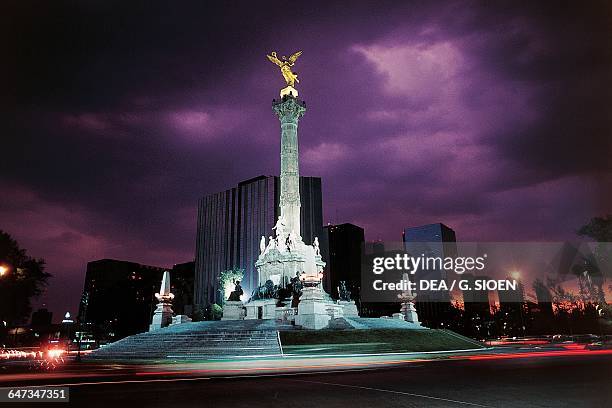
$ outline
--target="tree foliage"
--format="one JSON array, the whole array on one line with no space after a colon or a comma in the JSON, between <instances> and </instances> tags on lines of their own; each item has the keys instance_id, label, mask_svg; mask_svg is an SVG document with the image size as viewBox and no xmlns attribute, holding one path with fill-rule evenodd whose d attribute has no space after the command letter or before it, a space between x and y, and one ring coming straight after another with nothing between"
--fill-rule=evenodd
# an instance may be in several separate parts
<instances>
[{"instance_id":1,"label":"tree foliage","mask_svg":"<svg viewBox=\"0 0 612 408\"><path fill-rule=\"evenodd\" d=\"M222 271L219 278L220 286L223 287L228 284L232 284L236 281L242 280L244 276L244 269L235 268L228 270Z\"/></svg>"},{"instance_id":2,"label":"tree foliage","mask_svg":"<svg viewBox=\"0 0 612 408\"><path fill-rule=\"evenodd\" d=\"M581 227L578 231L578 235L589 237L593 239L598 242L612 242L612 215L608 215L604 217L595 217L591 219L589 223Z\"/></svg>"},{"instance_id":3,"label":"tree foliage","mask_svg":"<svg viewBox=\"0 0 612 408\"><path fill-rule=\"evenodd\" d=\"M220 320L223 314L223 308L219 305L215 303L205 308L199 308L195 310L192 317L193 321L203 321Z\"/></svg>"},{"instance_id":4,"label":"tree foliage","mask_svg":"<svg viewBox=\"0 0 612 408\"><path fill-rule=\"evenodd\" d=\"M601 305L606 304L604 292L605 279L612 277L612 215L608 215L604 217L594 217L585 225L578 230L579 235L591 238L597 242L593 259L585 259L584 263L578 272L582 272L586 278L589 278L588 284L593 287L593 298Z\"/></svg>"},{"instance_id":5,"label":"tree foliage","mask_svg":"<svg viewBox=\"0 0 612 408\"><path fill-rule=\"evenodd\" d=\"M231 288L235 281L241 281L244 276L244 270L239 268L235 268L227 270L221 272L219 278L219 282L220 302L224 303L226 299L226 289Z\"/></svg>"},{"instance_id":6,"label":"tree foliage","mask_svg":"<svg viewBox=\"0 0 612 408\"><path fill-rule=\"evenodd\" d=\"M8 271L0 279L0 320L6 321L9 326L21 323L29 317L31 312L31 300L41 294L51 275L45 271L45 263L43 259L30 257L24 249L20 248L17 242L7 233L0 229L0 265L7 267Z\"/></svg>"},{"instance_id":7,"label":"tree foliage","mask_svg":"<svg viewBox=\"0 0 612 408\"><path fill-rule=\"evenodd\" d=\"M210 309L210 320L219 320L222 318L223 314L223 309L220 305L216 304L213 304Z\"/></svg>"}]
</instances>

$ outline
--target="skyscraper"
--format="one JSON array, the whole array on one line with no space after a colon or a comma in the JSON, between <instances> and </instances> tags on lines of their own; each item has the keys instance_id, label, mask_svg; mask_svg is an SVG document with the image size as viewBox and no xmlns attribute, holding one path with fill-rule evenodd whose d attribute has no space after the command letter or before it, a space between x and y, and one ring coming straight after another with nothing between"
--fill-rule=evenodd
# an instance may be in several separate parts
<instances>
[{"instance_id":1,"label":"skyscraper","mask_svg":"<svg viewBox=\"0 0 612 408\"><path fill-rule=\"evenodd\" d=\"M361 284L361 259L363 254L364 238L364 228L348 223L336 225L328 225L324 227L324 240L327 244L327 252L326 256L327 262L327 272L325 278L325 290L335 299L339 298L337 289L340 281L345 281L348 289L352 292L352 296L358 296L358 291Z\"/></svg>"},{"instance_id":2,"label":"skyscraper","mask_svg":"<svg viewBox=\"0 0 612 408\"><path fill-rule=\"evenodd\" d=\"M203 197L199 203L196 248L195 303L199 308L221 301L218 284L218 277L222 271L238 267L246 271L241 285L248 296L257 284L257 273L254 265L260 253L260 236L268 236L272 230L279 215L280 181L277 176L260 176L239 183L237 187ZM300 229L304 242L311 243L316 236L322 237L322 204L321 181L319 177L299 177L301 212L300 210Z\"/></svg>"},{"instance_id":3,"label":"skyscraper","mask_svg":"<svg viewBox=\"0 0 612 408\"><path fill-rule=\"evenodd\" d=\"M104 326L106 331L113 333L115 339L146 331L148 327L157 302L154 296L159 290L164 268L139 264L134 262L110 259L103 259L88 262L83 293L79 309L79 320L88 327L100 327ZM182 264L178 264L172 269L171 278L172 291L176 296L176 307L174 311L178 314L184 313L185 309L190 310L190 304L191 298L185 292L193 289L193 262Z\"/></svg>"},{"instance_id":4,"label":"skyscraper","mask_svg":"<svg viewBox=\"0 0 612 408\"><path fill-rule=\"evenodd\" d=\"M176 315L192 315L193 309L194 280L195 270L195 260L183 263L176 264L172 267L171 274L171 282L172 292L175 296L172 302L172 309Z\"/></svg>"},{"instance_id":5,"label":"skyscraper","mask_svg":"<svg viewBox=\"0 0 612 408\"><path fill-rule=\"evenodd\" d=\"M420 255L423 253L427 256L449 256L453 257L457 255L456 239L455 232L449 227L441 223L434 223L421 226L404 228L403 239L405 250L415 256Z\"/></svg>"},{"instance_id":6,"label":"skyscraper","mask_svg":"<svg viewBox=\"0 0 612 408\"><path fill-rule=\"evenodd\" d=\"M504 325L504 330L503 334L510 335L525 335L526 329L525 304L524 286L520 280L516 279L517 285L517 289L498 290L499 308L500 315ZM512 279L510 276L508 279Z\"/></svg>"},{"instance_id":7,"label":"skyscraper","mask_svg":"<svg viewBox=\"0 0 612 408\"><path fill-rule=\"evenodd\" d=\"M159 288L159 284L163 272L163 268L124 261L109 259L103 259L95 261L88 262L84 287L78 316L83 324L97 326L106 326L108 331L114 334L113 338L119 338L146 331L155 303L154 295Z\"/></svg>"},{"instance_id":8,"label":"skyscraper","mask_svg":"<svg viewBox=\"0 0 612 408\"><path fill-rule=\"evenodd\" d=\"M403 233L404 248L407 253L413 256L438 257L457 257L457 251L455 231L440 222L421 226L406 228ZM421 320L427 327L436 328L443 322L450 308L450 294L444 290L434 290L430 291L417 291L417 298L416 307ZM420 280L447 280L447 275L443 269L417 270L416 275L412 275L410 279L415 279L418 288Z\"/></svg>"},{"instance_id":9,"label":"skyscraper","mask_svg":"<svg viewBox=\"0 0 612 408\"><path fill-rule=\"evenodd\" d=\"M478 276L470 273L466 273L462 275L461 279L467 282L470 290L462 291L464 306L464 334L473 337L480 338L487 337L491 334L490 329L492 319L491 312L491 306L489 292L486 288L484 289L476 290L476 280L489 280L488 276Z\"/></svg>"}]
</instances>

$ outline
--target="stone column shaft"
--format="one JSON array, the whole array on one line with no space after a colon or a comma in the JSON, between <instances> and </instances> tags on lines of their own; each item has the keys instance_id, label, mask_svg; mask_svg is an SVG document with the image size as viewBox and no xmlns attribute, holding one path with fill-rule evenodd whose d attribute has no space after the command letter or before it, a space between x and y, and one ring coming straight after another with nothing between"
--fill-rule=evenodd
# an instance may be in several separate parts
<instances>
[{"instance_id":1,"label":"stone column shaft","mask_svg":"<svg viewBox=\"0 0 612 408\"><path fill-rule=\"evenodd\" d=\"M292 96L285 96L282 100L273 103L273 109L279 118L281 126L281 142L280 203L280 213L285 220L287 233L292 231L301 238L300 223L300 202L299 179L298 138L297 132L299 119L304 113L306 109L304 103Z\"/></svg>"}]
</instances>

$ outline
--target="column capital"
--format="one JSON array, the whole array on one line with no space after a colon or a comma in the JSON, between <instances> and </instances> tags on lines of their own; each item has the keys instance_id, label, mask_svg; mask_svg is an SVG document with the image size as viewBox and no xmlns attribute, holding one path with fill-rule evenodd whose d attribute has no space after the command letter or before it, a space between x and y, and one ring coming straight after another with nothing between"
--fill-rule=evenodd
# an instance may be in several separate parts
<instances>
[{"instance_id":1,"label":"column capital","mask_svg":"<svg viewBox=\"0 0 612 408\"><path fill-rule=\"evenodd\" d=\"M274 100L272 106L274 111L278 116L281 123L290 122L295 122L306 112L305 102L301 101L297 98L286 95L280 101Z\"/></svg>"}]
</instances>

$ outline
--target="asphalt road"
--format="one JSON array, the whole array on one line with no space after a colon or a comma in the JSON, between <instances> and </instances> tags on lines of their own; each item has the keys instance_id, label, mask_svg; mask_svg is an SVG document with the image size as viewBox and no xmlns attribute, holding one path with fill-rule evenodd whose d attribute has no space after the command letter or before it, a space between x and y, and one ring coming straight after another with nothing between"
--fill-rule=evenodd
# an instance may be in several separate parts
<instances>
[{"instance_id":1,"label":"asphalt road","mask_svg":"<svg viewBox=\"0 0 612 408\"><path fill-rule=\"evenodd\" d=\"M70 406L95 407L253 407L341 407L346 408L369 407L440 407L480 406L495 407L612 407L612 355L596 355L591 356L536 357L511 359L457 360L414 362L394 368L367 370L258 377L162 379L158 378L136 382L123 378L117 384L110 379L104 383L70 386Z\"/></svg>"}]
</instances>

